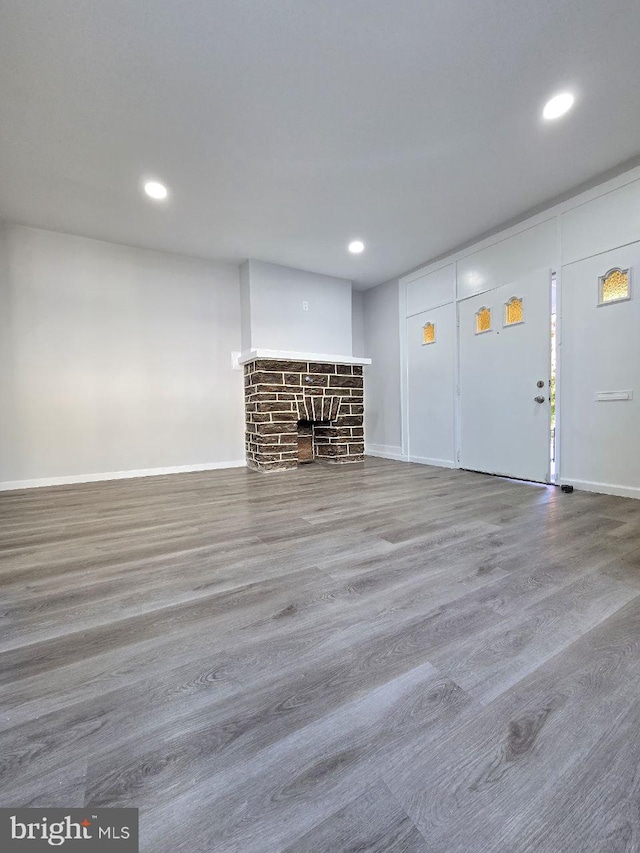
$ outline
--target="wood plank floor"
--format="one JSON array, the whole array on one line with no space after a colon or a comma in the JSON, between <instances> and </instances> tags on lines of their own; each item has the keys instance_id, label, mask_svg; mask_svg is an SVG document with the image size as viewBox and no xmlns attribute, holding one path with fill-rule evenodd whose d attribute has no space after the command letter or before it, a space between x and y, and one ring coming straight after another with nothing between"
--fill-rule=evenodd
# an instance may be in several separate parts
<instances>
[{"instance_id":1,"label":"wood plank floor","mask_svg":"<svg viewBox=\"0 0 640 853\"><path fill-rule=\"evenodd\" d=\"M362 465L339 469L315 465L267 476L243 469L22 491L0 494L0 806L139 806L142 850L157 853L342 853L350 850L395 853L614 853L640 848L640 501L523 484L466 472L369 459Z\"/></svg>"}]
</instances>

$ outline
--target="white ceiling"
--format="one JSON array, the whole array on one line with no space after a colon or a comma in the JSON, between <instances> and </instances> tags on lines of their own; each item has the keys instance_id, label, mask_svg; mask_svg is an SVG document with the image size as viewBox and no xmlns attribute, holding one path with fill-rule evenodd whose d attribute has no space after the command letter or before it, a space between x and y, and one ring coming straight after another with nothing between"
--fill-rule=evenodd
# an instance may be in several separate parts
<instances>
[{"instance_id":1,"label":"white ceiling","mask_svg":"<svg viewBox=\"0 0 640 853\"><path fill-rule=\"evenodd\" d=\"M640 153L640 2L634 0L267 0L0 0L0 216L6 219L127 244L207 257L239 260L249 257L354 279L361 288L378 283L474 238ZM557 123L542 123L539 112L547 98L563 88L576 93L576 108ZM140 193L140 181L147 176L164 180L172 192L168 204L153 204ZM354 258L345 247L356 236L366 240L367 252Z\"/></svg>"}]
</instances>

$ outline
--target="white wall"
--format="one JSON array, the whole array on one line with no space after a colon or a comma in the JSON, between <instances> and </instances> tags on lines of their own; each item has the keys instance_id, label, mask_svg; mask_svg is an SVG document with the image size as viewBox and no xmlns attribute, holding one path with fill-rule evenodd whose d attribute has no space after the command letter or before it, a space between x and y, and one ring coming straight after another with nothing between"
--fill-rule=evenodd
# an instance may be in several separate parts
<instances>
[{"instance_id":1,"label":"white wall","mask_svg":"<svg viewBox=\"0 0 640 853\"><path fill-rule=\"evenodd\" d=\"M243 394L242 373L231 369L230 352L241 344L239 276L235 266L146 251L40 230L11 226L3 231L0 255L0 342L0 483L17 485L23 481L64 478L81 479L107 473L178 467L204 467L244 460Z\"/></svg>"},{"instance_id":2,"label":"white wall","mask_svg":"<svg viewBox=\"0 0 640 853\"><path fill-rule=\"evenodd\" d=\"M351 281L251 260L246 263L249 272L251 347L285 351L348 355L352 355L352 290ZM304 310L303 302L308 303L308 310Z\"/></svg>"},{"instance_id":3,"label":"white wall","mask_svg":"<svg viewBox=\"0 0 640 853\"><path fill-rule=\"evenodd\" d=\"M247 350L251 348L251 311L250 288L250 275L249 262L247 261L240 266L240 298L241 320L241 350Z\"/></svg>"},{"instance_id":4,"label":"white wall","mask_svg":"<svg viewBox=\"0 0 640 853\"><path fill-rule=\"evenodd\" d=\"M402 457L402 432L400 390L400 360L398 283L396 279L364 292L363 303L365 356L372 358L372 364L364 368L365 380L365 432L366 452L372 455L382 455L397 459Z\"/></svg>"},{"instance_id":5,"label":"white wall","mask_svg":"<svg viewBox=\"0 0 640 853\"><path fill-rule=\"evenodd\" d=\"M365 352L364 333L364 295L362 291L352 290L352 356L368 357Z\"/></svg>"}]
</instances>

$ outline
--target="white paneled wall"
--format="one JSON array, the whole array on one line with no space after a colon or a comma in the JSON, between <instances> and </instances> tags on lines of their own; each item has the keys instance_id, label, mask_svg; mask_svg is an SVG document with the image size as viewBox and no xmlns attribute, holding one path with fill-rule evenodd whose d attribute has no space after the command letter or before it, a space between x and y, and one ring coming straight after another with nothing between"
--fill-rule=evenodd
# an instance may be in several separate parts
<instances>
[{"instance_id":1,"label":"white paneled wall","mask_svg":"<svg viewBox=\"0 0 640 853\"><path fill-rule=\"evenodd\" d=\"M640 180L635 180L624 186L613 190L563 213L561 217L562 235L562 263L566 264L637 241L640 237Z\"/></svg>"},{"instance_id":2,"label":"white paneled wall","mask_svg":"<svg viewBox=\"0 0 640 853\"><path fill-rule=\"evenodd\" d=\"M426 275L421 275L407 282L406 287L406 311L408 317L431 308L453 302L455 298L455 264L450 264Z\"/></svg>"},{"instance_id":3,"label":"white paneled wall","mask_svg":"<svg viewBox=\"0 0 640 853\"><path fill-rule=\"evenodd\" d=\"M459 356L459 334L456 321L457 305L477 294L486 292L523 278L534 271L553 267L556 258L557 238L557 219L551 217L531 227L507 236L497 237L498 242L471 252L468 256L429 272L415 274L404 279L407 321L404 348L405 391L404 395L405 453L411 461L455 467L460 454ZM437 317L440 330L436 346L422 347L421 326Z\"/></svg>"},{"instance_id":4,"label":"white paneled wall","mask_svg":"<svg viewBox=\"0 0 640 853\"><path fill-rule=\"evenodd\" d=\"M500 240L496 243L464 257L457 261L457 298L461 299L508 284L537 269L550 267L553 263L556 251L557 229L556 217L552 217L534 226Z\"/></svg>"},{"instance_id":5,"label":"white paneled wall","mask_svg":"<svg viewBox=\"0 0 640 853\"><path fill-rule=\"evenodd\" d=\"M558 482L592 490L640 497L640 304L637 287L632 300L598 308L598 278L614 266L631 267L640 283L640 169L635 169L469 248L400 279L400 352L403 458L457 465L459 450L459 347L457 323L453 323L454 348L442 351L438 367L433 347L421 347L421 325L437 315L442 330L456 313L456 304L474 295L509 284L541 268L556 270L558 283ZM596 394L614 391L629 392L629 399L612 402L596 402ZM448 447L443 441L443 429L452 407L453 421Z\"/></svg>"}]
</instances>

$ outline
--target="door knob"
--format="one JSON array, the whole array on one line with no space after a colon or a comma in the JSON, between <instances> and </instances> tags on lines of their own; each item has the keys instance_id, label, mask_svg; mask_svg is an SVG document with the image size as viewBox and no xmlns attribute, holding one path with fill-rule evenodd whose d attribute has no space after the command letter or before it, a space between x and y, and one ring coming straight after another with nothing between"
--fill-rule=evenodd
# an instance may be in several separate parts
<instances>
[{"instance_id":1,"label":"door knob","mask_svg":"<svg viewBox=\"0 0 640 853\"><path fill-rule=\"evenodd\" d=\"M545 402L545 397L541 396L537 396L533 399L538 403L541 404Z\"/></svg>"}]
</instances>

